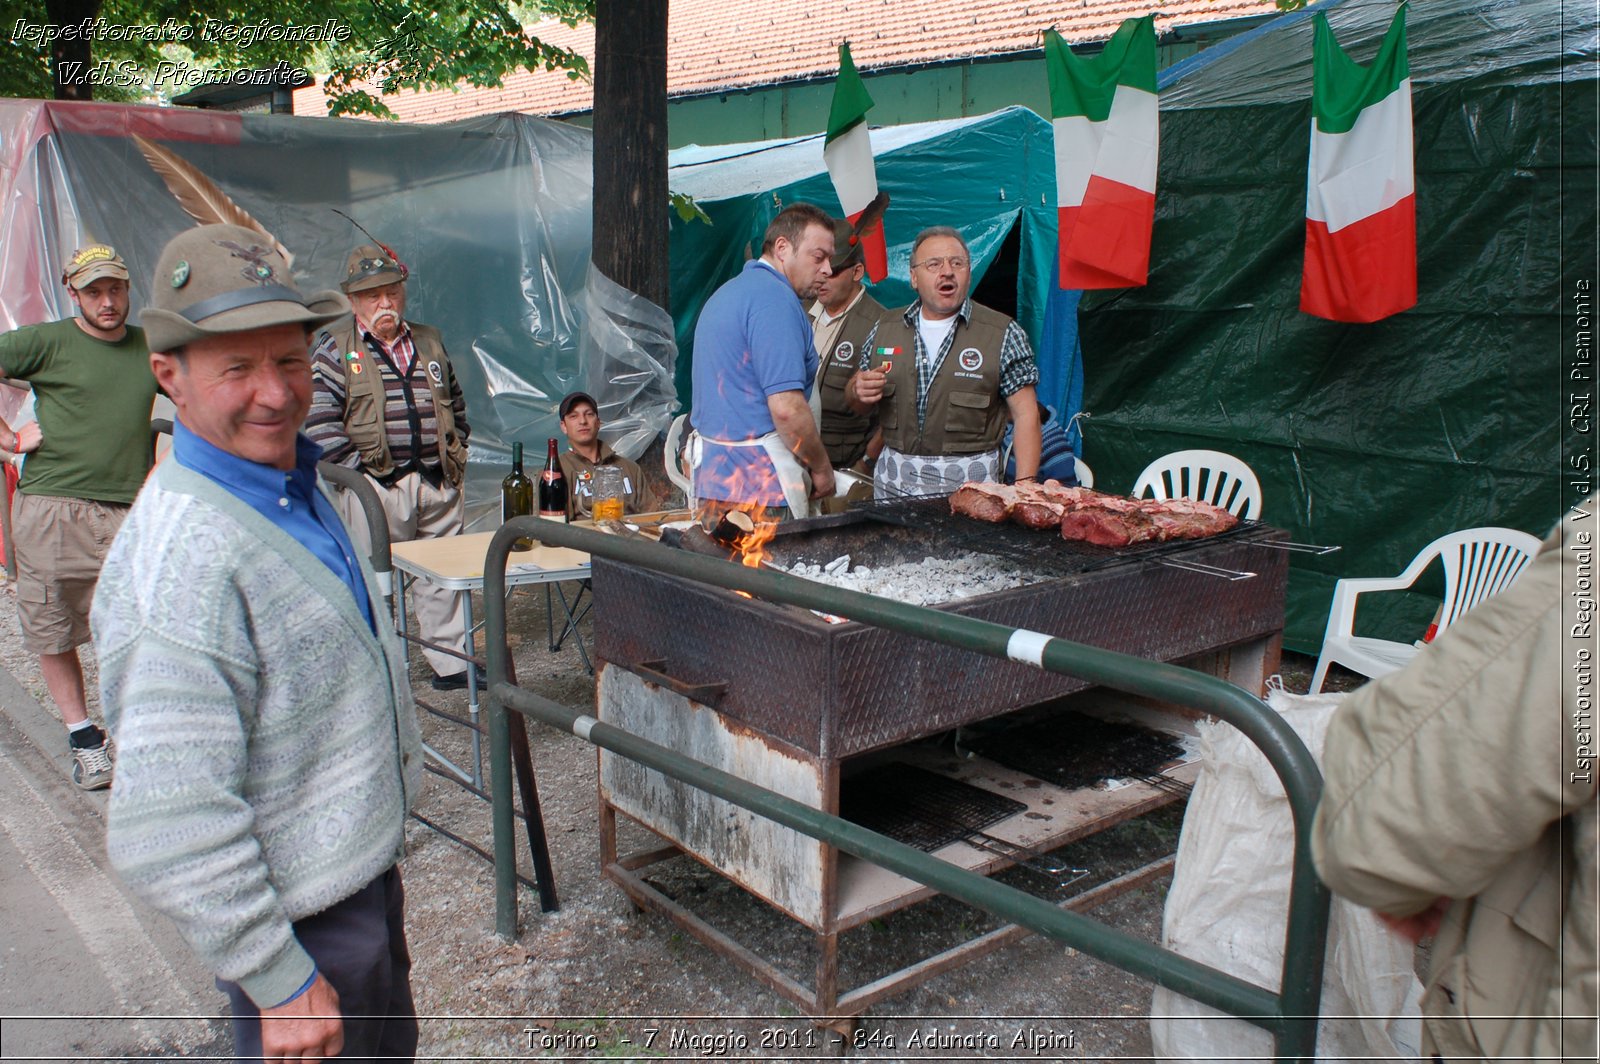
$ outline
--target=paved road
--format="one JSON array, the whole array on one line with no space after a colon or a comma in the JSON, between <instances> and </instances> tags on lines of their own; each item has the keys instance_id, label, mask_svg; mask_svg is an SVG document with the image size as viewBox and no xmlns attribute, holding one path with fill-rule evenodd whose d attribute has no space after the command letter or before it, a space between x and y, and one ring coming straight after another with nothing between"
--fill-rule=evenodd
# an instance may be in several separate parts
<instances>
[{"instance_id":1,"label":"paved road","mask_svg":"<svg viewBox=\"0 0 1600 1064\"><path fill-rule=\"evenodd\" d=\"M126 893L107 865L103 844L107 792L83 793L71 784L63 730L53 713L43 708L9 673L0 668L0 1026L0 1060L90 1060L193 1058L227 1054L231 1046L224 1021L210 1018L225 1013L226 1003L169 923Z\"/></svg>"}]
</instances>

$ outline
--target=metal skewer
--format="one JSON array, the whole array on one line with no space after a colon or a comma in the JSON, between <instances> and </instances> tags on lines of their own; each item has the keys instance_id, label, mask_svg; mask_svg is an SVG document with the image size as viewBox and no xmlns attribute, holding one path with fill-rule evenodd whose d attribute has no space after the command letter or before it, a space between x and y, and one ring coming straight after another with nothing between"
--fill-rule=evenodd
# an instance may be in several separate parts
<instances>
[{"instance_id":1,"label":"metal skewer","mask_svg":"<svg viewBox=\"0 0 1600 1064\"><path fill-rule=\"evenodd\" d=\"M1293 552L1307 553L1317 555L1325 555L1343 550L1341 545L1324 545L1306 544L1284 541L1260 541L1254 545Z\"/></svg>"},{"instance_id":2,"label":"metal skewer","mask_svg":"<svg viewBox=\"0 0 1600 1064\"><path fill-rule=\"evenodd\" d=\"M1149 559L1166 567L1191 571L1235 581L1253 578L1259 574L1252 572L1233 570L1207 564L1202 562L1186 561L1160 557Z\"/></svg>"}]
</instances>

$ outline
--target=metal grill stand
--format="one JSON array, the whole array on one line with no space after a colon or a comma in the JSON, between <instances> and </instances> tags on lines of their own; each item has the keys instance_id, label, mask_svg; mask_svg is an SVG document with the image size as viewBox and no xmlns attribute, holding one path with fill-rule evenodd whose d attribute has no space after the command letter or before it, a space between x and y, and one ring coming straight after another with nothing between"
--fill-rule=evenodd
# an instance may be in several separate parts
<instances>
[{"instance_id":1,"label":"metal grill stand","mask_svg":"<svg viewBox=\"0 0 1600 1064\"><path fill-rule=\"evenodd\" d=\"M593 565L598 720L836 816L847 760L1082 690L1086 682L852 622L832 625L805 610L735 596L725 590L596 557ZM856 989L841 990L838 980L840 934L933 895L932 890L601 749L599 801L602 869L638 905L662 913L816 1017L849 1017L906 988L994 950L1026 933L1015 927L1000 929ZM1126 556L1009 592L967 599L946 610L1201 668L1259 694L1280 655L1286 561L1282 551L1261 549L1283 533L1257 526L1225 539L1176 545L1165 556L1259 575L1239 582ZM1028 852L1047 851L1177 799L1160 781L1137 782L1118 790L1063 790L981 758L961 763L952 773L965 782L1027 801L1029 810L983 830ZM694 857L809 928L816 936L819 960L810 986L747 949L645 879L649 868L682 852ZM854 515L786 525L773 544L780 557L814 539L816 556L899 549L903 531ZM958 843L940 851L940 858L986 874L1018 863L1012 854ZM1161 862L1070 900L1070 908L1087 908L1168 870ZM666 840L660 848L618 854L619 812ZM1193 765L1172 774L1192 783Z\"/></svg>"}]
</instances>

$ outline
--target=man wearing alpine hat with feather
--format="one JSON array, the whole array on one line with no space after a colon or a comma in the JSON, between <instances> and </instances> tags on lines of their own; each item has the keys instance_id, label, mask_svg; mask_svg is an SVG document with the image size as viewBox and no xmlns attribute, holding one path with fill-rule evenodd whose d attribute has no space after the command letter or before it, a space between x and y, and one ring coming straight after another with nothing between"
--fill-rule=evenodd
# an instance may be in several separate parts
<instances>
[{"instance_id":1,"label":"man wearing alpine hat with feather","mask_svg":"<svg viewBox=\"0 0 1600 1064\"><path fill-rule=\"evenodd\" d=\"M312 402L312 331L349 312L348 300L335 290L301 295L283 247L258 227L215 223L190 229L169 242L158 260L144 320L155 378L177 408L172 453L140 492L105 560L92 612L103 705L120 754L107 819L107 852L118 873L146 902L171 917L231 1000L236 1053L240 1059L413 1058L417 1041L400 871L406 815L421 781L420 737L402 649L369 566L353 545L316 472L321 449L299 431Z\"/></svg>"},{"instance_id":2,"label":"man wearing alpine hat with feather","mask_svg":"<svg viewBox=\"0 0 1600 1064\"><path fill-rule=\"evenodd\" d=\"M315 395L306 433L325 449L327 460L365 471L384 505L391 542L459 534L464 526L463 484L469 432L464 397L437 328L405 320L407 267L388 246L376 242L355 247L347 257L341 288L347 295L355 313L332 324L314 344ZM423 642L465 652L465 605L456 591L417 582L412 597ZM433 688L452 691L468 686L463 659L424 645L423 652L433 670ZM345 521L358 530L365 527L365 518L348 495L343 501Z\"/></svg>"}]
</instances>

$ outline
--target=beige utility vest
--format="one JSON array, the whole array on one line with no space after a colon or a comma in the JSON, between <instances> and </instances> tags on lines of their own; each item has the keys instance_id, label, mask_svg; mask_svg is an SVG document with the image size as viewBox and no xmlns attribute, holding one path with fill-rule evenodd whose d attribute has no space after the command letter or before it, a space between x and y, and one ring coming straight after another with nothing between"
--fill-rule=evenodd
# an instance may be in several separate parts
<instances>
[{"instance_id":1,"label":"beige utility vest","mask_svg":"<svg viewBox=\"0 0 1600 1064\"><path fill-rule=\"evenodd\" d=\"M346 405L344 420L347 435L358 451L365 469L382 481L395 472L385 426L386 393L379 360L357 336L356 320L350 315L327 330L338 346L345 379ZM439 331L430 326L408 322L415 350L415 365L423 365L434 407L438 433L438 450L444 475L452 485L461 486L467 459L467 448L456 426L451 391L452 371Z\"/></svg>"},{"instance_id":2,"label":"beige utility vest","mask_svg":"<svg viewBox=\"0 0 1600 1064\"><path fill-rule=\"evenodd\" d=\"M973 303L970 321L958 320L947 354L930 385L926 406L926 422L919 430L917 414L916 316L908 327L901 312L886 315L872 343L869 365L887 374L878 413L886 444L901 453L923 455L955 455L978 454L998 448L1009 420L1009 407L1000 394L1000 356L1010 317Z\"/></svg>"},{"instance_id":3,"label":"beige utility vest","mask_svg":"<svg viewBox=\"0 0 1600 1064\"><path fill-rule=\"evenodd\" d=\"M860 299L845 314L831 351L819 352L822 366L817 385L820 391L820 434L832 465L837 468L848 468L863 457L875 424L875 417L855 414L845 397L846 384L859 367L861 351L866 339L886 311L870 294L863 292Z\"/></svg>"}]
</instances>

